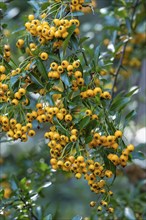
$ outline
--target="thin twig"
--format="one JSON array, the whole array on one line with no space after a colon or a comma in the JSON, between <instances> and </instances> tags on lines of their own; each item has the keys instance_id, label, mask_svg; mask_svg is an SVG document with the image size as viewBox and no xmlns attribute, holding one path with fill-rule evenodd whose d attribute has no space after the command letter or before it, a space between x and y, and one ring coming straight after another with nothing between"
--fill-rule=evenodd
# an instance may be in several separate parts
<instances>
[{"instance_id":1,"label":"thin twig","mask_svg":"<svg viewBox=\"0 0 146 220\"><path fill-rule=\"evenodd\" d=\"M114 80L111 94L112 98L110 104L110 106L113 100L114 94L114 89L117 83L118 76L121 68L122 67L122 63L123 61L126 48L127 44L128 44L128 40L124 43L123 48L121 54L122 52L122 54L119 61L114 77L115 77ZM133 26L132 28L135 13L136 11L137 6L140 4L139 0L136 0L134 5L133 6L133 12L132 12L130 25L132 30L133 30ZM130 38L130 34L129 32L129 36Z\"/></svg>"},{"instance_id":2,"label":"thin twig","mask_svg":"<svg viewBox=\"0 0 146 220\"><path fill-rule=\"evenodd\" d=\"M114 89L116 85L118 77L118 75L122 66L122 64L125 52L128 41L127 40L124 44L122 52L121 51L122 54L119 61L118 66L114 75L115 78L114 79L112 90L111 95L113 100L114 93Z\"/></svg>"},{"instance_id":3,"label":"thin twig","mask_svg":"<svg viewBox=\"0 0 146 220\"><path fill-rule=\"evenodd\" d=\"M88 62L85 54L83 50L82 53L86 66L88 66Z\"/></svg>"},{"instance_id":4,"label":"thin twig","mask_svg":"<svg viewBox=\"0 0 146 220\"><path fill-rule=\"evenodd\" d=\"M133 11L131 17L131 28L133 31L133 25L132 27L133 23L134 17L136 10L137 6L140 4L139 0L136 0L134 5L133 6Z\"/></svg>"}]
</instances>

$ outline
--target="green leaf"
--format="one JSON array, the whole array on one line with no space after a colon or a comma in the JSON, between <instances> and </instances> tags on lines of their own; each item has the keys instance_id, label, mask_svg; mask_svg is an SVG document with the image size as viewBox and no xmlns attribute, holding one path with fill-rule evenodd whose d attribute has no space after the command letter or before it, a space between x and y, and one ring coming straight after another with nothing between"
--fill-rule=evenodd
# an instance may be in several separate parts
<instances>
[{"instance_id":1,"label":"green leaf","mask_svg":"<svg viewBox=\"0 0 146 220\"><path fill-rule=\"evenodd\" d=\"M131 153L132 157L132 159L134 159L145 160L146 158L146 156L142 153L144 152L139 151L135 151Z\"/></svg>"},{"instance_id":2,"label":"green leaf","mask_svg":"<svg viewBox=\"0 0 146 220\"><path fill-rule=\"evenodd\" d=\"M7 6L6 3L2 2L0 2L0 8L4 10L7 10Z\"/></svg>"},{"instance_id":3,"label":"green leaf","mask_svg":"<svg viewBox=\"0 0 146 220\"><path fill-rule=\"evenodd\" d=\"M78 50L79 49L78 45L79 45L78 39L73 35L70 40L73 48L74 50L74 52Z\"/></svg>"},{"instance_id":4,"label":"green leaf","mask_svg":"<svg viewBox=\"0 0 146 220\"><path fill-rule=\"evenodd\" d=\"M129 121L136 115L136 111L134 110L133 110L127 114L125 118L125 121Z\"/></svg>"},{"instance_id":5,"label":"green leaf","mask_svg":"<svg viewBox=\"0 0 146 220\"><path fill-rule=\"evenodd\" d=\"M4 193L4 189L0 189L0 200L3 199Z\"/></svg>"},{"instance_id":6,"label":"green leaf","mask_svg":"<svg viewBox=\"0 0 146 220\"><path fill-rule=\"evenodd\" d=\"M39 85L34 83L32 83L28 86L27 87L27 91L30 92L34 92L39 91L37 90L43 88Z\"/></svg>"},{"instance_id":7,"label":"green leaf","mask_svg":"<svg viewBox=\"0 0 146 220\"><path fill-rule=\"evenodd\" d=\"M28 3L33 6L34 10L35 11L39 11L40 8L38 2L34 0L29 0Z\"/></svg>"},{"instance_id":8,"label":"green leaf","mask_svg":"<svg viewBox=\"0 0 146 220\"><path fill-rule=\"evenodd\" d=\"M40 163L39 166L41 171L42 170L44 172L49 169L48 165L47 164L43 162L44 163Z\"/></svg>"},{"instance_id":9,"label":"green leaf","mask_svg":"<svg viewBox=\"0 0 146 220\"><path fill-rule=\"evenodd\" d=\"M71 102L68 103L68 108L71 109L76 109L74 108L78 107L77 103Z\"/></svg>"},{"instance_id":10,"label":"green leaf","mask_svg":"<svg viewBox=\"0 0 146 220\"><path fill-rule=\"evenodd\" d=\"M112 42L114 46L117 38L117 33L116 29L113 33Z\"/></svg>"},{"instance_id":11,"label":"green leaf","mask_svg":"<svg viewBox=\"0 0 146 220\"><path fill-rule=\"evenodd\" d=\"M87 85L91 82L91 74L90 76L89 72L84 72L83 75L85 82L86 86Z\"/></svg>"},{"instance_id":12,"label":"green leaf","mask_svg":"<svg viewBox=\"0 0 146 220\"><path fill-rule=\"evenodd\" d=\"M29 75L32 81L40 87L43 88L44 87L42 83L39 78L40 77L35 75L35 74L32 73Z\"/></svg>"},{"instance_id":13,"label":"green leaf","mask_svg":"<svg viewBox=\"0 0 146 220\"><path fill-rule=\"evenodd\" d=\"M46 3L41 4L41 9L42 11L46 9L49 5L49 2L44 2Z\"/></svg>"},{"instance_id":14,"label":"green leaf","mask_svg":"<svg viewBox=\"0 0 146 220\"><path fill-rule=\"evenodd\" d=\"M131 22L130 18L127 18L125 19L128 32L131 33L132 29L131 31Z\"/></svg>"},{"instance_id":15,"label":"green leaf","mask_svg":"<svg viewBox=\"0 0 146 220\"><path fill-rule=\"evenodd\" d=\"M127 17L127 15L128 17L127 12L125 7L117 7L119 8L115 8L115 14L119 16L119 17L123 19Z\"/></svg>"},{"instance_id":16,"label":"green leaf","mask_svg":"<svg viewBox=\"0 0 146 220\"><path fill-rule=\"evenodd\" d=\"M53 54L50 54L49 52L49 58L55 61L60 62L60 60L58 56Z\"/></svg>"},{"instance_id":17,"label":"green leaf","mask_svg":"<svg viewBox=\"0 0 146 220\"><path fill-rule=\"evenodd\" d=\"M48 101L50 105L50 106L54 106L54 104L55 104L53 99L49 91L47 94L46 92L46 101Z\"/></svg>"},{"instance_id":18,"label":"green leaf","mask_svg":"<svg viewBox=\"0 0 146 220\"><path fill-rule=\"evenodd\" d=\"M59 128L62 133L68 136L69 136L69 132L68 131L59 121L56 117L55 115L53 118L53 120L55 124L55 125L59 125L57 127Z\"/></svg>"},{"instance_id":19,"label":"green leaf","mask_svg":"<svg viewBox=\"0 0 146 220\"><path fill-rule=\"evenodd\" d=\"M27 180L25 176L22 180L21 178L20 184L25 185Z\"/></svg>"},{"instance_id":20,"label":"green leaf","mask_svg":"<svg viewBox=\"0 0 146 220\"><path fill-rule=\"evenodd\" d=\"M19 80L20 75L15 75L17 76L12 76L10 79L10 83L11 87L13 87L15 83Z\"/></svg>"},{"instance_id":21,"label":"green leaf","mask_svg":"<svg viewBox=\"0 0 146 220\"><path fill-rule=\"evenodd\" d=\"M89 134L91 130L95 128L98 124L98 121L97 120L93 120L91 121L90 121L86 129L87 129L87 133Z\"/></svg>"},{"instance_id":22,"label":"green leaf","mask_svg":"<svg viewBox=\"0 0 146 220\"><path fill-rule=\"evenodd\" d=\"M133 89L126 94L125 97L131 97L135 92L138 93L136 91L140 89L137 87Z\"/></svg>"},{"instance_id":23,"label":"green leaf","mask_svg":"<svg viewBox=\"0 0 146 220\"><path fill-rule=\"evenodd\" d=\"M71 37L74 32L74 30L77 28L75 27L77 26L73 25L69 28L67 29L69 30L67 30L69 34L65 40L62 45L63 50L64 54L67 48Z\"/></svg>"},{"instance_id":24,"label":"green leaf","mask_svg":"<svg viewBox=\"0 0 146 220\"><path fill-rule=\"evenodd\" d=\"M125 0L120 0L121 3L125 6L126 6L126 4Z\"/></svg>"},{"instance_id":25,"label":"green leaf","mask_svg":"<svg viewBox=\"0 0 146 220\"><path fill-rule=\"evenodd\" d=\"M12 34L16 34L16 33L20 35L20 31L21 32L25 30L25 27L21 27L17 29L14 29L16 30L12 32Z\"/></svg>"},{"instance_id":26,"label":"green leaf","mask_svg":"<svg viewBox=\"0 0 146 220\"><path fill-rule=\"evenodd\" d=\"M80 45L84 42L90 38L88 37L82 37L81 39L80 37L79 44Z\"/></svg>"},{"instance_id":27,"label":"green leaf","mask_svg":"<svg viewBox=\"0 0 146 220\"><path fill-rule=\"evenodd\" d=\"M94 61L96 65L97 65L100 54L101 46L101 44L99 45L95 48L94 57Z\"/></svg>"},{"instance_id":28,"label":"green leaf","mask_svg":"<svg viewBox=\"0 0 146 220\"><path fill-rule=\"evenodd\" d=\"M52 220L53 219L51 214L50 214L46 216L42 219L45 220Z\"/></svg>"},{"instance_id":29,"label":"green leaf","mask_svg":"<svg viewBox=\"0 0 146 220\"><path fill-rule=\"evenodd\" d=\"M85 117L78 122L79 129L81 130L87 126L89 124L90 120L90 116L87 116Z\"/></svg>"},{"instance_id":30,"label":"green leaf","mask_svg":"<svg viewBox=\"0 0 146 220\"><path fill-rule=\"evenodd\" d=\"M124 214L127 220L136 220L136 218L134 214L134 211L129 207L125 207Z\"/></svg>"},{"instance_id":31,"label":"green leaf","mask_svg":"<svg viewBox=\"0 0 146 220\"><path fill-rule=\"evenodd\" d=\"M73 216L72 220L80 220L84 219L80 216L78 215L74 217Z\"/></svg>"},{"instance_id":32,"label":"green leaf","mask_svg":"<svg viewBox=\"0 0 146 220\"><path fill-rule=\"evenodd\" d=\"M38 188L37 191L39 193L45 188L46 188L52 185L52 182L48 182Z\"/></svg>"},{"instance_id":33,"label":"green leaf","mask_svg":"<svg viewBox=\"0 0 146 220\"><path fill-rule=\"evenodd\" d=\"M68 77L67 73L63 73L62 75L61 73L61 80L64 82L65 86L70 87L71 85L71 84L69 80L69 75Z\"/></svg>"},{"instance_id":34,"label":"green leaf","mask_svg":"<svg viewBox=\"0 0 146 220\"><path fill-rule=\"evenodd\" d=\"M113 111L117 110L121 111L130 101L130 98L128 97L121 98L123 97L119 98L116 102L115 100L111 106L110 110Z\"/></svg>"},{"instance_id":35,"label":"green leaf","mask_svg":"<svg viewBox=\"0 0 146 220\"><path fill-rule=\"evenodd\" d=\"M39 58L37 59L36 60L37 67L40 73L40 75L42 75L44 79L48 81L48 77L47 72L42 60Z\"/></svg>"},{"instance_id":36,"label":"green leaf","mask_svg":"<svg viewBox=\"0 0 146 220\"><path fill-rule=\"evenodd\" d=\"M86 137L85 138L85 143L87 144L92 141L93 137L92 136L88 136Z\"/></svg>"}]
</instances>

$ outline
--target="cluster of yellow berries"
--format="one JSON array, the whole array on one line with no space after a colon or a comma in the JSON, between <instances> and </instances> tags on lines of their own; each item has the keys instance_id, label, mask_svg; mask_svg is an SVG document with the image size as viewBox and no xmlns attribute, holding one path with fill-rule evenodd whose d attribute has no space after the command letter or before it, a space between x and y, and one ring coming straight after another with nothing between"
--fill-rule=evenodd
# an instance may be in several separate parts
<instances>
[{"instance_id":1,"label":"cluster of yellow berries","mask_svg":"<svg viewBox=\"0 0 146 220\"><path fill-rule=\"evenodd\" d=\"M6 79L6 74L5 73L6 69L4 65L0 65L0 82L1 82Z\"/></svg>"},{"instance_id":2,"label":"cluster of yellow berries","mask_svg":"<svg viewBox=\"0 0 146 220\"><path fill-rule=\"evenodd\" d=\"M96 87L93 89L89 89L85 91L80 93L80 95L83 99L88 98L95 97L98 93L100 97L106 99L111 99L111 95L108 91L104 91L104 93L100 87Z\"/></svg>"},{"instance_id":3,"label":"cluster of yellow berries","mask_svg":"<svg viewBox=\"0 0 146 220\"><path fill-rule=\"evenodd\" d=\"M54 19L52 23L49 24L47 20L41 20L35 19L34 15L29 15L28 17L29 21L25 23L26 30L33 36L34 36L38 37L38 41L42 44L44 44L48 42L48 41L52 41L55 39L57 40L66 39L69 33L67 29L74 25L75 25L76 29L75 27L74 33L78 35L79 33L79 28L80 23L78 19L69 19L71 20L65 19ZM23 39L21 39L17 41L16 45L20 48L24 45L24 43ZM56 45L55 43L54 46Z\"/></svg>"},{"instance_id":4,"label":"cluster of yellow berries","mask_svg":"<svg viewBox=\"0 0 146 220\"><path fill-rule=\"evenodd\" d=\"M122 136L122 132L118 130L108 133L104 128L102 119L103 109L99 110L94 99L100 97L100 99L111 99L111 94L107 91L103 91L99 84L99 80L91 76L90 72L88 73L91 78L91 82L87 82L84 69L81 65L81 61L77 58L69 57L63 58L58 61L59 57L55 58L49 58L52 48L61 46L70 33L69 28L73 27L72 31L75 35L79 35L79 20L69 15L68 17L47 19L50 14L46 12L41 15L39 19L35 19L34 15L28 15L29 21L25 23L26 30L34 37L38 37L38 43L36 39L26 43L24 39L18 39L16 46L21 49L26 47L26 53L30 55L19 67L8 70L2 63L0 66L0 102L7 102L7 107L0 116L0 124L2 128L11 139L26 142L29 137L33 137L36 133L34 126L35 122L38 126L42 123L49 123L50 129L43 135L48 141L51 157L50 161L52 168L56 170L60 169L67 172L72 172L77 179L84 177L90 187L91 191L101 196L97 209L100 212L104 206L111 214L114 210L112 207L108 206L110 199L113 193L109 189L109 180L114 177L114 173L115 167L120 165L124 167L128 160L129 155L134 149L134 145L128 145L126 149L120 145ZM24 105L31 104L31 96L28 100L29 88L34 86L33 93L39 93L39 99L34 107ZM82 10L82 5L86 2L83 0L73 0L68 4L71 11ZM40 61L48 76L48 80L44 81L41 77L39 79L38 71L41 75L41 67L39 71L35 59ZM9 62L10 52L10 47L5 44L5 60ZM13 86L10 79L18 79L18 85ZM106 75L106 70L100 70L101 75ZM47 94L50 95L53 101L49 103ZM90 202L91 207L97 205L95 201ZM48 61L48 65L44 66L44 61ZM72 98L67 98L69 92ZM111 164L108 168L106 161ZM59 53L56 49L52 53ZM10 110L11 114L5 114ZM78 101L72 99L76 97Z\"/></svg>"},{"instance_id":5,"label":"cluster of yellow berries","mask_svg":"<svg viewBox=\"0 0 146 220\"><path fill-rule=\"evenodd\" d=\"M8 84L4 83L1 83L0 81L0 103L8 102L15 106L17 106L21 101L21 104L25 106L26 105L30 102L29 101L27 97L26 96L26 89L24 88L19 88L19 90L14 93L12 90L13 89L10 89ZM0 67L1 69L1 65Z\"/></svg>"},{"instance_id":6,"label":"cluster of yellow berries","mask_svg":"<svg viewBox=\"0 0 146 220\"><path fill-rule=\"evenodd\" d=\"M35 131L32 128L32 124L30 123L25 124L27 125L23 125L20 123L18 123L16 119L12 118L10 119L6 116L1 116L0 119L0 123L2 126L2 130L6 132L7 132L8 137L9 137L15 140L21 139L22 142L26 142L28 139L27 135L31 137L35 135Z\"/></svg>"},{"instance_id":7,"label":"cluster of yellow berries","mask_svg":"<svg viewBox=\"0 0 146 220\"><path fill-rule=\"evenodd\" d=\"M130 153L134 150L134 146L131 144L127 146L122 152L122 153L118 158L118 155L114 154L110 154L109 153L108 158L115 166L120 165L124 167L127 165L128 157Z\"/></svg>"},{"instance_id":8,"label":"cluster of yellow berries","mask_svg":"<svg viewBox=\"0 0 146 220\"><path fill-rule=\"evenodd\" d=\"M117 150L119 145L118 146L118 141L122 136L122 132L119 130L115 131L114 135L104 136L97 132L93 132L93 140L87 145L83 146L79 143L80 131L72 126L71 128L69 136L61 134L61 132L57 132L55 126L50 127L50 131L45 133L45 138L50 139L48 146L50 149L51 160L50 161L52 168L56 170L60 169L67 172L71 172L74 174L75 178L79 179L83 176L87 181L91 191L95 193L103 196L106 200L100 200L100 206L97 207L97 211L102 211L102 207L106 207L111 214L114 210L112 207L108 207L108 202L113 194L113 192L109 190L108 183L108 179L113 178L114 174L110 166L108 170L105 165L104 161L101 157L94 159L88 155L89 149L101 149L101 155L105 148L110 149L116 153L112 154L107 154L107 159L109 159L115 166L122 165L123 167L126 166L126 161L123 162L124 158L127 162L129 153L134 150L134 145L128 145L126 149L123 150L122 155L116 155L119 154ZM89 206L93 207L96 205L96 201L91 201Z\"/></svg>"},{"instance_id":9,"label":"cluster of yellow berries","mask_svg":"<svg viewBox=\"0 0 146 220\"><path fill-rule=\"evenodd\" d=\"M82 11L83 7L83 5L85 2L85 0L71 0L70 9L72 12L77 11Z\"/></svg>"},{"instance_id":10,"label":"cluster of yellow berries","mask_svg":"<svg viewBox=\"0 0 146 220\"><path fill-rule=\"evenodd\" d=\"M3 83L0 83L0 103L5 102L7 102L9 100L10 92L8 89L8 85Z\"/></svg>"},{"instance_id":11,"label":"cluster of yellow berries","mask_svg":"<svg viewBox=\"0 0 146 220\"><path fill-rule=\"evenodd\" d=\"M59 64L55 62L51 63L50 67L51 69L52 70L48 72L48 77L51 78L55 79L59 79L63 73L67 72L67 74L70 78L72 82L72 86L73 90L77 90L78 88L78 86L80 86L84 85L83 73L77 69L80 67L80 61L78 60L76 60L72 63L70 63L66 60L64 60L60 63L62 64Z\"/></svg>"},{"instance_id":12,"label":"cluster of yellow berries","mask_svg":"<svg viewBox=\"0 0 146 220\"><path fill-rule=\"evenodd\" d=\"M6 44L4 46L4 52L3 56L6 61L9 62L10 60L11 52L10 45Z\"/></svg>"},{"instance_id":13,"label":"cluster of yellow berries","mask_svg":"<svg viewBox=\"0 0 146 220\"><path fill-rule=\"evenodd\" d=\"M67 7L69 4L69 9L71 12L78 11L84 11L84 8L88 7L90 5L89 1L88 3L84 0L71 0L70 2L66 2L61 0L55 0L55 2L60 3L58 2L66 4Z\"/></svg>"}]
</instances>

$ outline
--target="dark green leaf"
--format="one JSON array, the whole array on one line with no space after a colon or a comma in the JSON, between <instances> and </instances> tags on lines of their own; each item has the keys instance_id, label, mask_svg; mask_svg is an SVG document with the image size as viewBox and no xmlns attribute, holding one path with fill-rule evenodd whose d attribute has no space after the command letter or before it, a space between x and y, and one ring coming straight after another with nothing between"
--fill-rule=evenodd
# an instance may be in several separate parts
<instances>
[{"instance_id":1,"label":"dark green leaf","mask_svg":"<svg viewBox=\"0 0 146 220\"><path fill-rule=\"evenodd\" d=\"M94 129L98 124L98 121L97 120L93 120L91 121L90 121L86 129L87 129L87 133L89 134L93 128Z\"/></svg>"},{"instance_id":2,"label":"dark green leaf","mask_svg":"<svg viewBox=\"0 0 146 220\"><path fill-rule=\"evenodd\" d=\"M49 2L44 2L46 3L41 4L41 7L42 11L46 9L49 5Z\"/></svg>"},{"instance_id":3,"label":"dark green leaf","mask_svg":"<svg viewBox=\"0 0 146 220\"><path fill-rule=\"evenodd\" d=\"M82 37L81 39L80 37L79 44L80 45L84 42L90 38L88 37Z\"/></svg>"},{"instance_id":4,"label":"dark green leaf","mask_svg":"<svg viewBox=\"0 0 146 220\"><path fill-rule=\"evenodd\" d=\"M89 84L91 80L91 76L89 72L84 72L83 74L86 86L87 85Z\"/></svg>"},{"instance_id":5,"label":"dark green leaf","mask_svg":"<svg viewBox=\"0 0 146 220\"><path fill-rule=\"evenodd\" d=\"M72 46L74 50L74 52L78 50L79 49L78 44L79 46L78 39L73 35L70 39Z\"/></svg>"},{"instance_id":6,"label":"dark green leaf","mask_svg":"<svg viewBox=\"0 0 146 220\"><path fill-rule=\"evenodd\" d=\"M92 136L88 136L86 137L85 138L85 143L87 144L92 141L93 137Z\"/></svg>"},{"instance_id":7,"label":"dark green leaf","mask_svg":"<svg viewBox=\"0 0 146 220\"><path fill-rule=\"evenodd\" d=\"M96 65L97 65L100 53L101 48L101 44L99 45L95 48L94 57L94 61Z\"/></svg>"},{"instance_id":8,"label":"dark green leaf","mask_svg":"<svg viewBox=\"0 0 146 220\"><path fill-rule=\"evenodd\" d=\"M129 121L136 115L136 111L134 110L131 111L131 112L126 115L125 120L126 122L128 120Z\"/></svg>"},{"instance_id":9,"label":"dark green leaf","mask_svg":"<svg viewBox=\"0 0 146 220\"><path fill-rule=\"evenodd\" d=\"M13 75L10 79L10 84L12 88L17 81L18 81L20 76L18 75L14 76Z\"/></svg>"},{"instance_id":10,"label":"dark green leaf","mask_svg":"<svg viewBox=\"0 0 146 220\"><path fill-rule=\"evenodd\" d=\"M59 121L56 117L55 115L53 118L53 120L56 126L57 124L58 126L58 127L62 133L63 134L67 135L68 136L69 136L69 132L68 131Z\"/></svg>"},{"instance_id":11,"label":"dark green leaf","mask_svg":"<svg viewBox=\"0 0 146 220\"><path fill-rule=\"evenodd\" d=\"M49 102L50 106L54 106L54 101L49 91L47 94L46 92L46 101L48 101Z\"/></svg>"},{"instance_id":12,"label":"dark green leaf","mask_svg":"<svg viewBox=\"0 0 146 220\"><path fill-rule=\"evenodd\" d=\"M27 87L27 91L30 92L35 92L42 88L40 85L33 83L32 83Z\"/></svg>"},{"instance_id":13,"label":"dark green leaf","mask_svg":"<svg viewBox=\"0 0 146 220\"><path fill-rule=\"evenodd\" d=\"M130 98L129 97L121 98L123 97L120 98L116 101L112 102L114 103L112 104L110 110L111 108L111 111L119 110L119 111L123 109L130 101Z\"/></svg>"},{"instance_id":14,"label":"dark green leaf","mask_svg":"<svg viewBox=\"0 0 146 220\"><path fill-rule=\"evenodd\" d=\"M45 220L52 220L52 215L50 214L46 216L42 219Z\"/></svg>"},{"instance_id":15,"label":"dark green leaf","mask_svg":"<svg viewBox=\"0 0 146 220\"><path fill-rule=\"evenodd\" d=\"M53 54L50 54L49 52L49 58L53 60L54 61L60 62L60 60L58 56Z\"/></svg>"},{"instance_id":16,"label":"dark green leaf","mask_svg":"<svg viewBox=\"0 0 146 220\"><path fill-rule=\"evenodd\" d=\"M76 26L74 25L72 26L69 28L68 27L68 32L69 34L63 43L62 47L63 49L64 54L67 48L71 37L74 32L74 31L76 28Z\"/></svg>"},{"instance_id":17,"label":"dark green leaf","mask_svg":"<svg viewBox=\"0 0 146 220\"><path fill-rule=\"evenodd\" d=\"M131 97L135 92L138 93L136 91L140 88L137 87L133 89L124 96L127 97Z\"/></svg>"},{"instance_id":18,"label":"dark green leaf","mask_svg":"<svg viewBox=\"0 0 146 220\"><path fill-rule=\"evenodd\" d=\"M78 122L79 129L81 130L87 126L89 124L90 120L90 116L87 116L85 117Z\"/></svg>"},{"instance_id":19,"label":"dark green leaf","mask_svg":"<svg viewBox=\"0 0 146 220\"><path fill-rule=\"evenodd\" d=\"M136 151L135 149L135 151L131 153L132 157L132 159L134 159L145 160L146 158L146 156L140 151Z\"/></svg>"},{"instance_id":20,"label":"dark green leaf","mask_svg":"<svg viewBox=\"0 0 146 220\"><path fill-rule=\"evenodd\" d=\"M69 80L69 75L68 77L67 73L63 73L62 75L61 73L61 80L64 82L65 86L70 87L71 85L71 84Z\"/></svg>"},{"instance_id":21,"label":"dark green leaf","mask_svg":"<svg viewBox=\"0 0 146 220\"><path fill-rule=\"evenodd\" d=\"M0 2L0 9L6 10L7 9L7 5L3 2Z\"/></svg>"},{"instance_id":22,"label":"dark green leaf","mask_svg":"<svg viewBox=\"0 0 146 220\"><path fill-rule=\"evenodd\" d=\"M4 189L0 189L0 200L3 198L4 194Z\"/></svg>"},{"instance_id":23,"label":"dark green leaf","mask_svg":"<svg viewBox=\"0 0 146 220\"><path fill-rule=\"evenodd\" d=\"M42 60L39 58L36 60L37 67L39 71L41 76L46 80L48 81L48 77L47 72Z\"/></svg>"},{"instance_id":24,"label":"dark green leaf","mask_svg":"<svg viewBox=\"0 0 146 220\"><path fill-rule=\"evenodd\" d=\"M44 87L42 83L39 78L39 76L34 75L36 74L31 73L30 76L31 80L40 87L43 88Z\"/></svg>"}]
</instances>

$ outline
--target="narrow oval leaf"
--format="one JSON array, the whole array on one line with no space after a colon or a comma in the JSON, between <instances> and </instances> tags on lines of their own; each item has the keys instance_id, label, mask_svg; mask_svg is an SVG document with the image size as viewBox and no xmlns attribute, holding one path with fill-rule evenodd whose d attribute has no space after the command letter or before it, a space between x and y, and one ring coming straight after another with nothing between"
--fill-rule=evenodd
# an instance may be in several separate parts
<instances>
[{"instance_id":1,"label":"narrow oval leaf","mask_svg":"<svg viewBox=\"0 0 146 220\"><path fill-rule=\"evenodd\" d=\"M130 207L125 207L124 214L127 220L136 220L136 218L133 211Z\"/></svg>"},{"instance_id":2,"label":"narrow oval leaf","mask_svg":"<svg viewBox=\"0 0 146 220\"><path fill-rule=\"evenodd\" d=\"M86 117L82 119L78 122L79 128L81 130L87 126L89 124L90 120L90 116L86 116Z\"/></svg>"},{"instance_id":3,"label":"narrow oval leaf","mask_svg":"<svg viewBox=\"0 0 146 220\"><path fill-rule=\"evenodd\" d=\"M45 216L43 220L52 220L52 215L50 214L46 216Z\"/></svg>"},{"instance_id":4,"label":"narrow oval leaf","mask_svg":"<svg viewBox=\"0 0 146 220\"><path fill-rule=\"evenodd\" d=\"M132 159L134 159L145 160L146 158L146 156L140 151L135 151L131 153L132 157Z\"/></svg>"},{"instance_id":5,"label":"narrow oval leaf","mask_svg":"<svg viewBox=\"0 0 146 220\"><path fill-rule=\"evenodd\" d=\"M71 219L73 220L80 220L84 219L80 216L76 216Z\"/></svg>"},{"instance_id":6,"label":"narrow oval leaf","mask_svg":"<svg viewBox=\"0 0 146 220\"><path fill-rule=\"evenodd\" d=\"M74 32L74 31L76 28L76 26L74 25L69 28L67 29L69 30L67 30L69 34L65 40L62 45L63 50L64 54L67 48L71 37Z\"/></svg>"}]
</instances>

